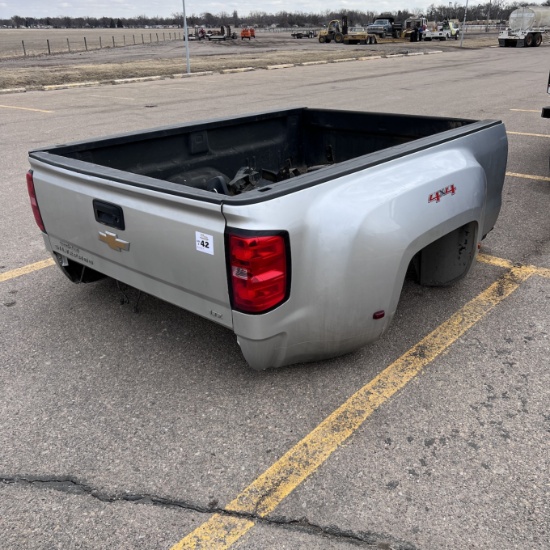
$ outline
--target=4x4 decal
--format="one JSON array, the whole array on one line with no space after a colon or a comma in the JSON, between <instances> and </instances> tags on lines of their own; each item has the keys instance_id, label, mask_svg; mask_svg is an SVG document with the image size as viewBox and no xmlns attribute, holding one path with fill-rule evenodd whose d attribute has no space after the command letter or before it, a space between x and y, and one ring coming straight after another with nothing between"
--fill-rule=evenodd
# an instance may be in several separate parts
<instances>
[{"instance_id":1,"label":"4x4 decal","mask_svg":"<svg viewBox=\"0 0 550 550\"><path fill-rule=\"evenodd\" d=\"M456 192L456 188L454 184L449 186L448 186L436 192L429 195L429 198L428 203L436 201L435 202L439 203L442 197L449 195L454 195Z\"/></svg>"}]
</instances>

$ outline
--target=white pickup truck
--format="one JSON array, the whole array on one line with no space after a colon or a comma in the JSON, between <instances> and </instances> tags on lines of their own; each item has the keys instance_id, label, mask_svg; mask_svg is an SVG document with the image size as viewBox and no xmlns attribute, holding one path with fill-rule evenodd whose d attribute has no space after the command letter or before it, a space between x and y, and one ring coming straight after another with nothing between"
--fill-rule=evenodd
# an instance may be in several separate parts
<instances>
[{"instance_id":1,"label":"white pickup truck","mask_svg":"<svg viewBox=\"0 0 550 550\"><path fill-rule=\"evenodd\" d=\"M179 125L33 150L29 154L30 166L27 181L33 212L46 246L65 275L74 283L87 283L108 276L216 322L234 331L247 363L256 370L337 356L356 349L378 338L386 330L396 310L405 276L409 271L424 285L449 285L465 276L474 262L480 240L493 228L499 214L507 157L507 140L504 125L499 121L297 108Z\"/></svg>"},{"instance_id":2,"label":"white pickup truck","mask_svg":"<svg viewBox=\"0 0 550 550\"><path fill-rule=\"evenodd\" d=\"M460 30L457 24L451 21L446 21L436 26L435 29L429 29L424 32L424 41L439 40L448 40L453 39L458 40L460 34Z\"/></svg>"}]
</instances>

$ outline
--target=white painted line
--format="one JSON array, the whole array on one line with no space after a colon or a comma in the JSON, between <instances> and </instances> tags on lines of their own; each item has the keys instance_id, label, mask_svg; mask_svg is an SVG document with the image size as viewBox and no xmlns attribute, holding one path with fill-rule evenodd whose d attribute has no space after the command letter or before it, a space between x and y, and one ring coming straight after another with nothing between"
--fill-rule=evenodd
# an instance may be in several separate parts
<instances>
[{"instance_id":1,"label":"white painted line","mask_svg":"<svg viewBox=\"0 0 550 550\"><path fill-rule=\"evenodd\" d=\"M269 70L272 70L283 69L292 67L296 66L293 64L282 64L278 65L271 65L266 67L268 71Z\"/></svg>"},{"instance_id":2,"label":"white painted line","mask_svg":"<svg viewBox=\"0 0 550 550\"><path fill-rule=\"evenodd\" d=\"M89 82L69 83L65 84L53 85L46 85L42 87L46 91L66 89L95 86L101 85L99 81L91 81Z\"/></svg>"},{"instance_id":3,"label":"white painted line","mask_svg":"<svg viewBox=\"0 0 550 550\"><path fill-rule=\"evenodd\" d=\"M221 73L222 74L240 73L245 72L253 71L256 69L253 67L244 67L246 68L226 69L222 70Z\"/></svg>"},{"instance_id":4,"label":"white painted line","mask_svg":"<svg viewBox=\"0 0 550 550\"><path fill-rule=\"evenodd\" d=\"M134 78L116 79L115 79L111 81L115 84L120 84L131 83L151 81L156 81L161 80L165 78L164 76L152 76L150 77L138 77Z\"/></svg>"},{"instance_id":5,"label":"white painted line","mask_svg":"<svg viewBox=\"0 0 550 550\"><path fill-rule=\"evenodd\" d=\"M206 76L214 74L213 71L200 71L202 72L190 73L177 74L171 75L175 78L186 78L195 77Z\"/></svg>"},{"instance_id":6,"label":"white painted line","mask_svg":"<svg viewBox=\"0 0 550 550\"><path fill-rule=\"evenodd\" d=\"M24 93L27 91L26 88L8 88L6 89L0 89L0 94L19 93Z\"/></svg>"}]
</instances>

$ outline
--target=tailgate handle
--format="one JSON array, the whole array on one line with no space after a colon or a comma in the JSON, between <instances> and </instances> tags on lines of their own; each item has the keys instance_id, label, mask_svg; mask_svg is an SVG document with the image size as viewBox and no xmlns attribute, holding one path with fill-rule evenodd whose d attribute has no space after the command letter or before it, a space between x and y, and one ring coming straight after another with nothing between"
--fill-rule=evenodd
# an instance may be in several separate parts
<instances>
[{"instance_id":1,"label":"tailgate handle","mask_svg":"<svg viewBox=\"0 0 550 550\"><path fill-rule=\"evenodd\" d=\"M122 230L125 230L125 225L123 211L121 207L117 205L99 200L95 199L93 201L95 220L104 225Z\"/></svg>"}]
</instances>

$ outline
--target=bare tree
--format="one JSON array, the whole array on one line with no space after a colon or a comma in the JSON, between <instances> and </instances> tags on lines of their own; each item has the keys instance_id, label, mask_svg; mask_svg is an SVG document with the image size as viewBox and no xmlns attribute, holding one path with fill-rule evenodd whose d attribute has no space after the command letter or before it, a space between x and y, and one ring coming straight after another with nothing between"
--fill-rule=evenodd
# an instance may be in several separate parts
<instances>
[{"instance_id":1,"label":"bare tree","mask_svg":"<svg viewBox=\"0 0 550 550\"><path fill-rule=\"evenodd\" d=\"M13 15L11 19L12 23L13 26L17 28L24 26L25 20L23 17L17 15Z\"/></svg>"},{"instance_id":2,"label":"bare tree","mask_svg":"<svg viewBox=\"0 0 550 550\"><path fill-rule=\"evenodd\" d=\"M240 17L235 9L230 16L226 11L215 15L209 12L187 15L188 25L204 24L215 28L222 24L243 25L253 25L263 27L275 26L286 27L297 25L301 27L319 27L334 19L341 19L345 14L351 24L367 24L380 14L371 11L345 10L327 10L323 12L315 13L281 11L273 14L260 11L252 11L248 16ZM59 27L100 27L107 28L114 22L117 27L142 27L156 25L183 26L183 12L175 12L166 18L142 14L135 17L115 19L108 17L95 18L89 17L46 17L40 19L15 15L9 19L0 20L0 24L17 27L39 25ZM484 4L468 5L468 21L504 20L508 18L510 13L519 7L532 4L529 0L515 0L509 3L504 0L486 0ZM429 20L438 21L448 18L464 19L465 3L462 5L455 1L451 6L447 1L437 5L432 3L423 13ZM419 14L422 10L416 7L412 12L407 9L387 13L399 21L403 21L412 15ZM550 6L550 0L545 0L542 5Z\"/></svg>"}]
</instances>

